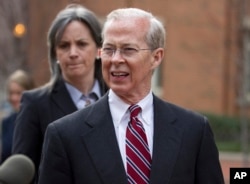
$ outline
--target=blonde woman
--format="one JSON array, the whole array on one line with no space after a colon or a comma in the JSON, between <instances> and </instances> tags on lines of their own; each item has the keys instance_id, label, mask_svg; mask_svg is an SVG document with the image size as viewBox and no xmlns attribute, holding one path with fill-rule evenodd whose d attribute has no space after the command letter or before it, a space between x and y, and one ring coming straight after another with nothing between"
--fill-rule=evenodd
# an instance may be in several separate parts
<instances>
[{"instance_id":1,"label":"blonde woman","mask_svg":"<svg viewBox=\"0 0 250 184\"><path fill-rule=\"evenodd\" d=\"M19 69L12 73L7 80L7 98L13 110L11 114L10 114L2 120L2 149L1 162L2 162L8 157L11 155L11 151L13 135L14 128L15 124L14 123L18 112L20 107L20 102L23 91L32 89L34 86L33 82L30 76L24 71Z\"/></svg>"}]
</instances>

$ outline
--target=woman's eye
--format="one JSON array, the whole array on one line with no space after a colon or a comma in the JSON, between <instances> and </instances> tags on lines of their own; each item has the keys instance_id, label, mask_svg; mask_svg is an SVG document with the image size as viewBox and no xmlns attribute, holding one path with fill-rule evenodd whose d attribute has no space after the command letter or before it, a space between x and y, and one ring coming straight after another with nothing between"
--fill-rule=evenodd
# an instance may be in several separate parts
<instances>
[{"instance_id":1,"label":"woman's eye","mask_svg":"<svg viewBox=\"0 0 250 184\"><path fill-rule=\"evenodd\" d=\"M64 43L62 43L58 45L58 48L62 49L66 49L68 46L68 44Z\"/></svg>"},{"instance_id":2,"label":"woman's eye","mask_svg":"<svg viewBox=\"0 0 250 184\"><path fill-rule=\"evenodd\" d=\"M82 42L78 42L77 45L81 47L85 47L87 44L88 43Z\"/></svg>"}]
</instances>

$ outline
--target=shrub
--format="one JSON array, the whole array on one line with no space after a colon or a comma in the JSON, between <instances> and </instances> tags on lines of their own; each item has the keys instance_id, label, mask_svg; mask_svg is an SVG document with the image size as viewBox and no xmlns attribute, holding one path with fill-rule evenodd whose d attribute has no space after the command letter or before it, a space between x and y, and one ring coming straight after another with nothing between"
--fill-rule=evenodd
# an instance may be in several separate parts
<instances>
[{"instance_id":1,"label":"shrub","mask_svg":"<svg viewBox=\"0 0 250 184\"><path fill-rule=\"evenodd\" d=\"M241 140L240 123L240 118L238 117L232 117L223 115L219 115L208 113L201 113L204 114L208 119L210 124L213 131L216 143L220 151L240 151Z\"/></svg>"}]
</instances>

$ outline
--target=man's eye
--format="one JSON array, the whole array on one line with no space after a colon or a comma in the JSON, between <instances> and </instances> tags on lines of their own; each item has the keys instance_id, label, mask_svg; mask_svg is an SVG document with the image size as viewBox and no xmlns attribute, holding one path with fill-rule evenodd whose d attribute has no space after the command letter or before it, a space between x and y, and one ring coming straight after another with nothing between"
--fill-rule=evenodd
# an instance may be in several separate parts
<instances>
[{"instance_id":1,"label":"man's eye","mask_svg":"<svg viewBox=\"0 0 250 184\"><path fill-rule=\"evenodd\" d=\"M108 48L103 48L104 51L112 51L114 49Z\"/></svg>"},{"instance_id":2,"label":"man's eye","mask_svg":"<svg viewBox=\"0 0 250 184\"><path fill-rule=\"evenodd\" d=\"M134 48L131 48L127 47L129 48L125 48L122 50L129 51L138 51Z\"/></svg>"},{"instance_id":3,"label":"man's eye","mask_svg":"<svg viewBox=\"0 0 250 184\"><path fill-rule=\"evenodd\" d=\"M134 48L128 48L130 47L126 48L123 48L123 52L127 54L132 54L137 52L138 51Z\"/></svg>"},{"instance_id":4,"label":"man's eye","mask_svg":"<svg viewBox=\"0 0 250 184\"><path fill-rule=\"evenodd\" d=\"M104 53L110 54L108 53L113 53L113 50L115 49L109 48L103 48Z\"/></svg>"}]
</instances>

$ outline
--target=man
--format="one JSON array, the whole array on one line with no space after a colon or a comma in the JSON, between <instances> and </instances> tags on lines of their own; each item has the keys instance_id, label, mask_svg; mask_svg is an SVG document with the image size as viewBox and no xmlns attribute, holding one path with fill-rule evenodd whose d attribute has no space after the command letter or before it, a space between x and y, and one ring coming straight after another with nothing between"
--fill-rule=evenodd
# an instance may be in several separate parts
<instances>
[{"instance_id":1,"label":"man","mask_svg":"<svg viewBox=\"0 0 250 184\"><path fill-rule=\"evenodd\" d=\"M142 10L133 8L115 10L109 14L103 29L103 45L101 53L103 78L110 88L109 92L95 104L61 119L49 125L45 139L40 170L40 184L78 184L82 183L93 184L125 184L129 183L140 184L148 183L157 184L220 184L224 183L217 150L210 127L206 118L200 115L164 101L156 97L151 91L151 80L154 69L160 65L164 55L165 33L164 26L151 14Z\"/></svg>"}]
</instances>

